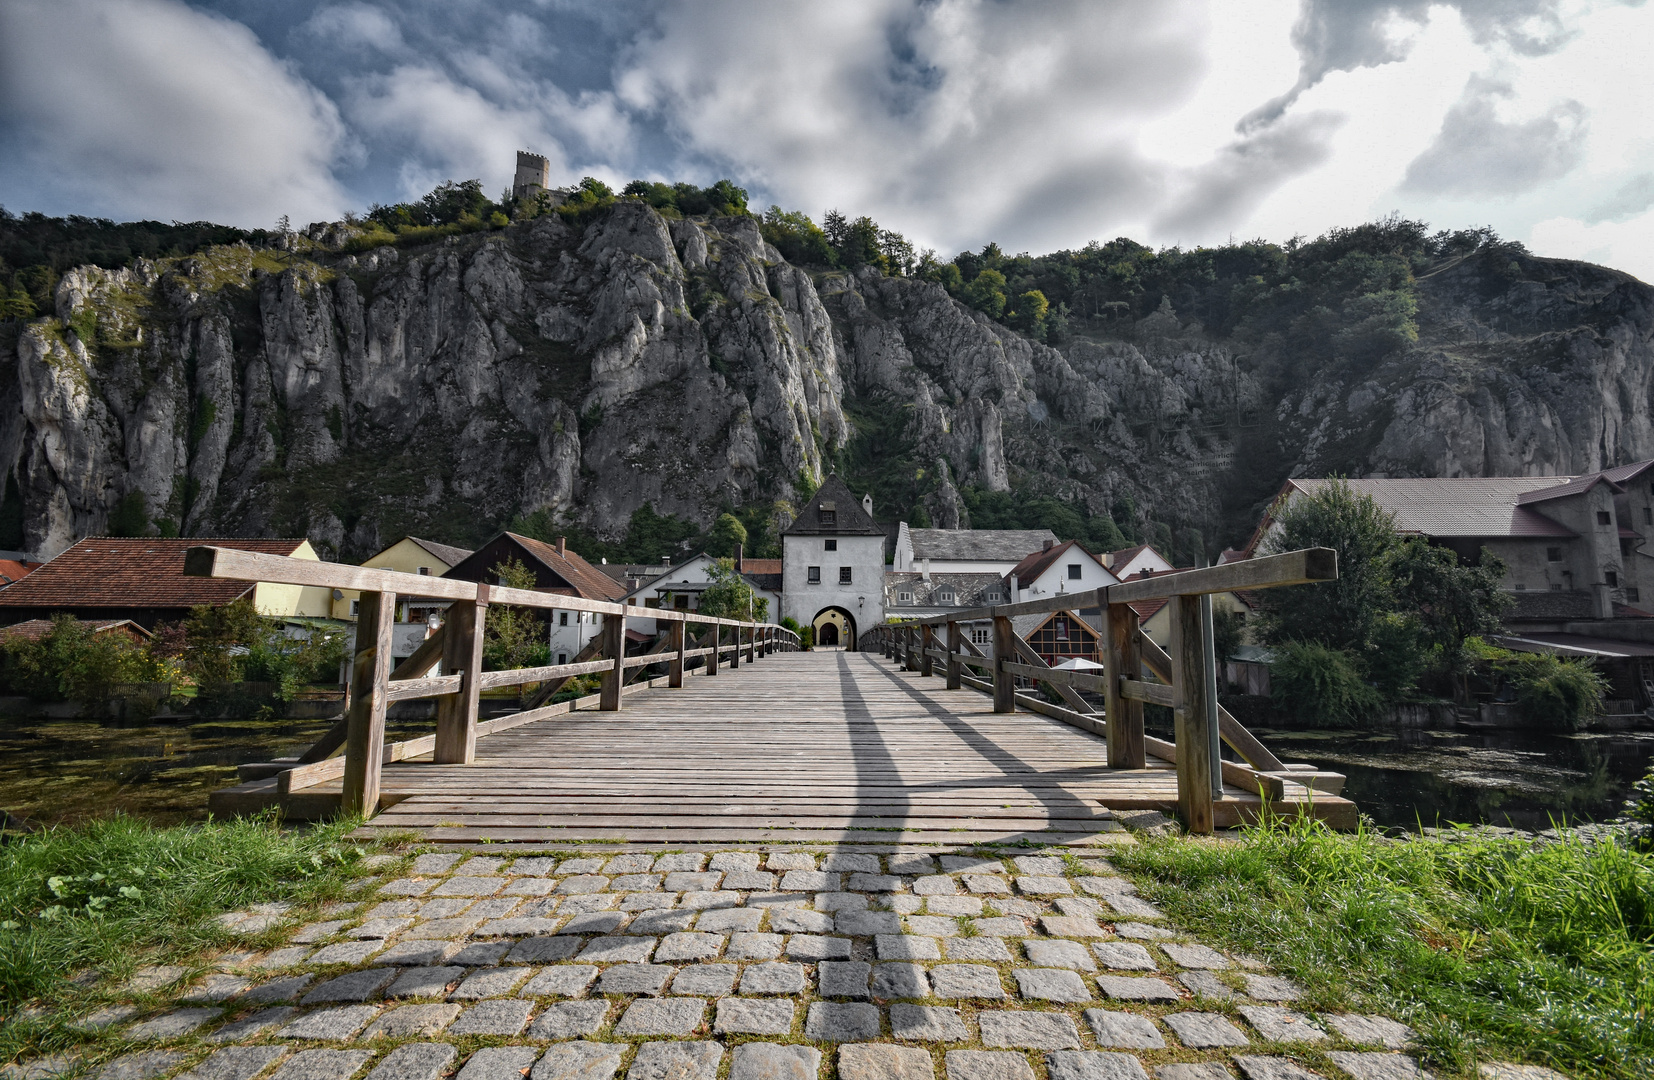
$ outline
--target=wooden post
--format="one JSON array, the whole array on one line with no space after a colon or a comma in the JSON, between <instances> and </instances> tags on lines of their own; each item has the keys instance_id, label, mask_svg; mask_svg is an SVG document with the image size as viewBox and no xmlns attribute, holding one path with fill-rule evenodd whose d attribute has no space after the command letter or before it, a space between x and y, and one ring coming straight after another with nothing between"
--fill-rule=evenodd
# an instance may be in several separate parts
<instances>
[{"instance_id":1,"label":"wooden post","mask_svg":"<svg viewBox=\"0 0 1654 1080\"><path fill-rule=\"evenodd\" d=\"M625 652L625 616L615 614L605 614L602 629L604 658L612 660L612 666L601 674L600 693L600 711L619 711L621 707Z\"/></svg>"},{"instance_id":2,"label":"wooden post","mask_svg":"<svg viewBox=\"0 0 1654 1080\"><path fill-rule=\"evenodd\" d=\"M921 664L919 649L920 634L918 627L910 626L905 629L907 658L906 669L911 672L916 672L920 670Z\"/></svg>"},{"instance_id":3,"label":"wooden post","mask_svg":"<svg viewBox=\"0 0 1654 1080\"><path fill-rule=\"evenodd\" d=\"M994 646L993 669L993 689L994 711L998 713L1013 713L1015 706L1015 692L1013 675L1004 668L1005 663L1012 661L1015 655L1011 618L1004 616L993 616L993 642Z\"/></svg>"},{"instance_id":4,"label":"wooden post","mask_svg":"<svg viewBox=\"0 0 1654 1080\"><path fill-rule=\"evenodd\" d=\"M741 662L742 640L742 628L739 624L733 627L733 641L734 647L732 651L729 665L732 670L737 669Z\"/></svg>"},{"instance_id":5,"label":"wooden post","mask_svg":"<svg viewBox=\"0 0 1654 1080\"><path fill-rule=\"evenodd\" d=\"M947 624L946 648L949 655L946 668L946 689L956 690L961 688L961 664L957 656L963 651L961 624L951 619Z\"/></svg>"},{"instance_id":6,"label":"wooden post","mask_svg":"<svg viewBox=\"0 0 1654 1080\"><path fill-rule=\"evenodd\" d=\"M363 592L360 596L357 626L357 650L353 659L351 681L354 691L348 717L341 811L347 815L372 816L378 809L384 748L384 734L396 596L395 592Z\"/></svg>"},{"instance_id":7,"label":"wooden post","mask_svg":"<svg viewBox=\"0 0 1654 1080\"><path fill-rule=\"evenodd\" d=\"M934 635L933 628L929 623L922 625L920 646L921 650L920 673L922 677L931 677L934 673L934 665L932 651L934 644Z\"/></svg>"},{"instance_id":8,"label":"wooden post","mask_svg":"<svg viewBox=\"0 0 1654 1080\"><path fill-rule=\"evenodd\" d=\"M489 586L485 583L478 583L478 601L454 601L445 614L442 668L444 675L461 673L463 677L459 691L438 698L435 743L432 759L434 763L455 764L470 764L474 761L479 703L479 682Z\"/></svg>"},{"instance_id":9,"label":"wooden post","mask_svg":"<svg viewBox=\"0 0 1654 1080\"><path fill-rule=\"evenodd\" d=\"M711 627L710 640L711 652L706 656L707 675L714 676L719 675L721 636L721 624L714 622Z\"/></svg>"},{"instance_id":10,"label":"wooden post","mask_svg":"<svg viewBox=\"0 0 1654 1080\"><path fill-rule=\"evenodd\" d=\"M1142 669L1137 613L1128 604L1105 604L1103 608L1104 627L1101 637L1104 651L1105 677L1105 709L1109 766L1121 769L1140 769L1146 767L1146 750L1144 738L1143 702L1124 698L1119 693L1121 678L1140 679Z\"/></svg>"},{"instance_id":11,"label":"wooden post","mask_svg":"<svg viewBox=\"0 0 1654 1080\"><path fill-rule=\"evenodd\" d=\"M669 664L669 687L674 688L681 688L684 682L686 622L681 620L673 620L669 625L669 637L672 659Z\"/></svg>"},{"instance_id":12,"label":"wooden post","mask_svg":"<svg viewBox=\"0 0 1654 1080\"><path fill-rule=\"evenodd\" d=\"M1214 826L1211 781L1211 757L1205 665L1205 644L1198 596L1186 595L1171 598L1171 655L1173 662L1174 721L1179 814L1190 833L1211 834Z\"/></svg>"}]
</instances>

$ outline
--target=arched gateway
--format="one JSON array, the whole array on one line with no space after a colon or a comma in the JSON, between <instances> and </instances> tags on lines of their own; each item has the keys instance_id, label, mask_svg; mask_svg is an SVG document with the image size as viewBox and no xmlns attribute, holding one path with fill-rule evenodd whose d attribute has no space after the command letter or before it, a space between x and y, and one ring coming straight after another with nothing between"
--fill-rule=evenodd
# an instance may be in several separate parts
<instances>
[{"instance_id":1,"label":"arched gateway","mask_svg":"<svg viewBox=\"0 0 1654 1080\"><path fill-rule=\"evenodd\" d=\"M854 617L845 609L838 607L829 607L820 611L812 622L814 629L814 641L816 645L824 647L841 646L847 650L855 650L857 635Z\"/></svg>"}]
</instances>

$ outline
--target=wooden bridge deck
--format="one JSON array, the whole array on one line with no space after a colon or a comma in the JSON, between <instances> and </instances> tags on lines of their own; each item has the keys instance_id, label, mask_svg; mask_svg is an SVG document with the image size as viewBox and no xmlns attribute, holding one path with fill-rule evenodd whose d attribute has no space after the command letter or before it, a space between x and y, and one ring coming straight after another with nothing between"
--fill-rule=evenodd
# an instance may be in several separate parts
<instances>
[{"instance_id":1,"label":"wooden bridge deck","mask_svg":"<svg viewBox=\"0 0 1654 1080\"><path fill-rule=\"evenodd\" d=\"M1144 770L1110 771L1103 739L1054 720L1025 712L994 714L990 698L973 690L946 691L941 680L902 671L874 653L781 653L717 676L687 679L682 690L647 690L627 698L622 712L579 711L481 739L474 765L436 765L416 760L386 765L380 812L369 829L414 830L430 840L516 842L918 842L967 844L988 841L1105 842L1120 829L1104 809L1158 809L1169 813L1176 803L1175 771L1157 760ZM1259 797L1228 787L1215 809L1219 828L1257 814ZM1288 803L1339 825L1354 825L1354 803L1319 794L1312 803ZM306 793L333 795L337 781Z\"/></svg>"}]
</instances>

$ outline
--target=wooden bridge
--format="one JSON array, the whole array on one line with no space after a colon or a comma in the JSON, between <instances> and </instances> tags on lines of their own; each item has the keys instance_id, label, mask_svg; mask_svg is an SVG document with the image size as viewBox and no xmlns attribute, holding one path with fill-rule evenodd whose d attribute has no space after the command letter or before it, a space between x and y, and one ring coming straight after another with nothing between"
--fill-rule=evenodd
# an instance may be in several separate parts
<instances>
[{"instance_id":1,"label":"wooden bridge","mask_svg":"<svg viewBox=\"0 0 1654 1080\"><path fill-rule=\"evenodd\" d=\"M1206 728L1187 719L1192 709L1210 711L1177 674L1203 662L1198 644L1168 658L1117 616L1110 641L1135 649L1139 675L1125 677L1112 727L1075 691L1093 677L1051 671L1010 631L1009 616L1043 603L1008 605L921 623L881 627L864 637L862 652L798 651L796 638L782 628L484 585L200 547L189 558L190 573L362 590L359 651L352 666L354 693L344 721L299 760L267 765L269 774L213 795L213 812L226 815L276 805L295 818L374 810L370 828L413 830L432 840L538 844L589 841L688 842L1096 842L1121 829L1112 811L1151 809L1179 813L1198 832L1277 814L1311 814L1341 827L1355 824L1355 805L1331 792L1331 776L1281 764L1219 708L1221 732L1248 763L1222 762L1214 774ZM604 614L601 643L571 664L503 672L478 671L485 608L496 603ZM393 672L388 661L390 614L403 591L454 600L443 629ZM601 674L601 693L479 722L478 695L486 687L540 683L540 700L575 675ZM1324 554L1302 552L1251 563L1246 585L1218 585L1205 591L1326 579L1334 572ZM389 701L425 696L439 700L435 733L422 739L384 744L384 710ZM623 628L627 616L662 619L667 630L651 652L627 656ZM1175 745L1142 735L1141 701L1170 704L1179 718ZM1156 578L1154 587L1187 597L1236 572L1224 567ZM998 662L975 651L959 631L962 621L986 617L995 623ZM1062 707L1017 689L1017 681L1042 681L1062 691ZM952 648L935 648L939 626Z\"/></svg>"}]
</instances>

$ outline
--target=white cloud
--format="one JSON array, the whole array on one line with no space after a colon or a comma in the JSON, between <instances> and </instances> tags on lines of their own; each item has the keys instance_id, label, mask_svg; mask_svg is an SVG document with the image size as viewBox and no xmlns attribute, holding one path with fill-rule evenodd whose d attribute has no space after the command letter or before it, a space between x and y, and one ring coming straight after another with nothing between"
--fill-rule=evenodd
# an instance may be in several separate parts
<instances>
[{"instance_id":1,"label":"white cloud","mask_svg":"<svg viewBox=\"0 0 1654 1080\"><path fill-rule=\"evenodd\" d=\"M1531 229L1528 244L1535 252L1553 257L1578 259L1608 265L1634 275L1645 282L1654 283L1654 211L1620 223L1604 222L1593 224L1571 217L1557 217L1539 222Z\"/></svg>"},{"instance_id":2,"label":"white cloud","mask_svg":"<svg viewBox=\"0 0 1654 1080\"><path fill-rule=\"evenodd\" d=\"M346 137L332 103L267 52L247 26L167 0L130 0L105 4L89 0L11 0L0 7L0 118L17 132L21 158L7 167L7 186L70 194L78 210L127 217L209 219L250 226L271 226L282 213L300 221L336 217L347 205L330 171Z\"/></svg>"},{"instance_id":3,"label":"white cloud","mask_svg":"<svg viewBox=\"0 0 1654 1080\"><path fill-rule=\"evenodd\" d=\"M1501 104L1515 94L1511 83L1473 75L1461 100L1447 112L1435 142L1410 164L1402 184L1402 190L1461 196L1518 194L1568 174L1582 158L1586 131L1586 108L1572 98L1553 104L1537 117L1509 119L1501 116Z\"/></svg>"}]
</instances>

